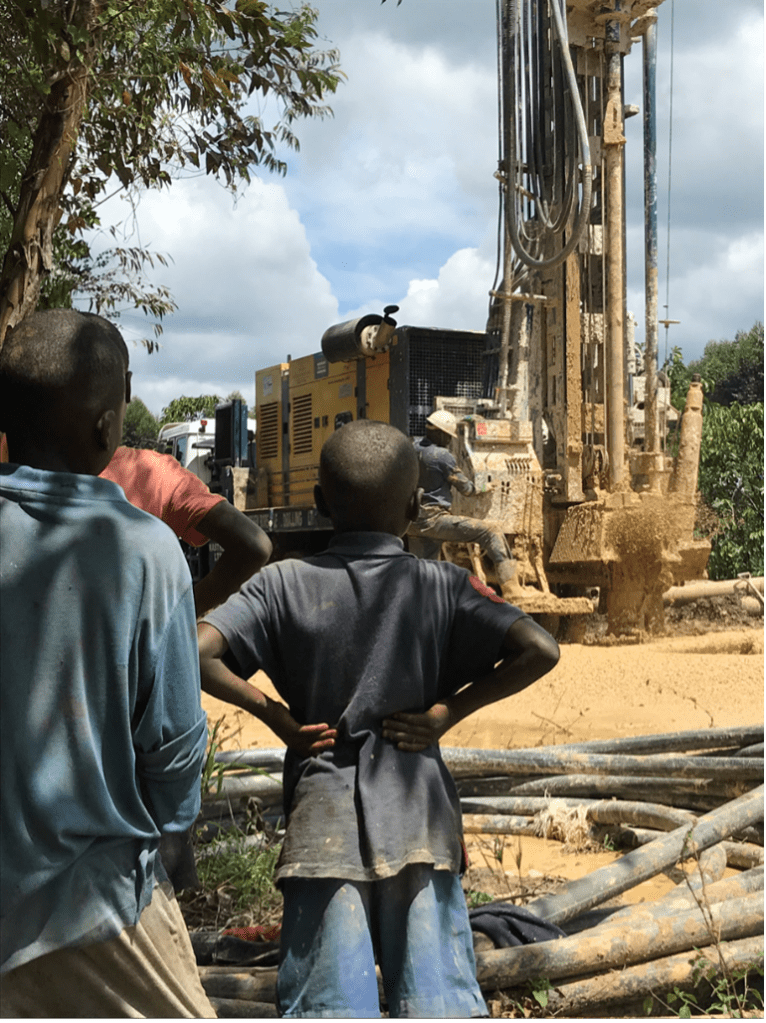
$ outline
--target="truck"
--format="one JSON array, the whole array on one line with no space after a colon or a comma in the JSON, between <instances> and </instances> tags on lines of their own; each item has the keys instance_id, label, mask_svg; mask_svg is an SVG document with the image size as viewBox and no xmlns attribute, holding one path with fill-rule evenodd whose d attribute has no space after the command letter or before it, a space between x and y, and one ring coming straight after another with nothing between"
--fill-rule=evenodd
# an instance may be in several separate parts
<instances>
[{"instance_id":1,"label":"truck","mask_svg":"<svg viewBox=\"0 0 766 1023\"><path fill-rule=\"evenodd\" d=\"M255 371L255 458L230 469L236 504L271 535L277 556L308 554L325 546L331 529L312 503L322 442L335 430L358 417L387 421L415 439L423 434L427 415L446 408L460 420L453 451L463 471L487 492L471 497L455 494L454 511L500 523L517 563L523 591L517 603L553 630L576 636L596 599L614 634L657 631L663 626L663 590L704 573L710 544L694 537L697 471L701 438L702 393L699 381L691 383L675 455L667 441L667 424L677 416L657 367L657 241L655 80L657 0L566 0L503 0L498 4L500 148L497 170L501 209L497 275L489 291L487 320L481 329L466 330L397 324L395 306L326 328L318 352ZM638 112L623 101L623 61L639 43L643 53L645 329L644 372L638 372L626 297L624 118ZM464 565L492 585L492 567L474 545L443 544L442 557Z\"/></svg>"},{"instance_id":2,"label":"truck","mask_svg":"<svg viewBox=\"0 0 766 1023\"><path fill-rule=\"evenodd\" d=\"M233 487L232 469L253 464L256 420L248 417L247 405L238 399L219 404L212 419L203 417L197 420L169 423L162 426L158 434L156 449L171 456L205 483L213 493L221 493L233 504L237 504ZM222 552L221 546L211 541L197 549L182 540L181 544L195 584L209 572Z\"/></svg>"}]
</instances>

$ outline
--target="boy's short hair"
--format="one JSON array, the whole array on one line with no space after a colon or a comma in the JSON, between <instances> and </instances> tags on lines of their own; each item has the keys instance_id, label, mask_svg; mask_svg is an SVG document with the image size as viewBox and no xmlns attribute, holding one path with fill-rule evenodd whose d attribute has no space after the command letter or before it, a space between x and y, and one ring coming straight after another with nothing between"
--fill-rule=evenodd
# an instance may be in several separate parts
<instances>
[{"instance_id":1,"label":"boy's short hair","mask_svg":"<svg viewBox=\"0 0 766 1023\"><path fill-rule=\"evenodd\" d=\"M85 410L104 400L114 391L120 379L124 380L129 364L128 349L120 333L114 325L100 316L68 309L33 312L9 333L0 352L0 428L9 433L19 429L35 430L34 424L49 419L64 403L68 408Z\"/></svg>"},{"instance_id":2,"label":"boy's short hair","mask_svg":"<svg viewBox=\"0 0 766 1023\"><path fill-rule=\"evenodd\" d=\"M410 440L399 430L386 423L362 419L344 425L325 442L320 455L320 486L331 508L336 509L353 501L353 508L361 513L372 512L377 508L388 508L406 504L418 483L418 459Z\"/></svg>"}]
</instances>

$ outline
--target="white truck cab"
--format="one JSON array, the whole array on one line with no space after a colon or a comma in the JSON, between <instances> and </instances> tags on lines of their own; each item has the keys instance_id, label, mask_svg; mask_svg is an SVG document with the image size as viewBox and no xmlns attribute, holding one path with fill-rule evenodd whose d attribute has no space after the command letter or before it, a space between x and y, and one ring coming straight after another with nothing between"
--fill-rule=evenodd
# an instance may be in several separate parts
<instances>
[{"instance_id":1,"label":"white truck cab","mask_svg":"<svg viewBox=\"0 0 766 1023\"><path fill-rule=\"evenodd\" d=\"M212 479L211 467L209 463L215 445L215 418L187 422L167 424L160 429L158 437L158 450L172 454L181 464L209 486Z\"/></svg>"},{"instance_id":2,"label":"white truck cab","mask_svg":"<svg viewBox=\"0 0 766 1023\"><path fill-rule=\"evenodd\" d=\"M212 461L214 455L216 428L215 417L188 422L165 424L159 431L157 446L158 451L170 453L185 467L210 487L213 478ZM247 427L248 441L254 440L256 427L255 419L247 418Z\"/></svg>"}]
</instances>

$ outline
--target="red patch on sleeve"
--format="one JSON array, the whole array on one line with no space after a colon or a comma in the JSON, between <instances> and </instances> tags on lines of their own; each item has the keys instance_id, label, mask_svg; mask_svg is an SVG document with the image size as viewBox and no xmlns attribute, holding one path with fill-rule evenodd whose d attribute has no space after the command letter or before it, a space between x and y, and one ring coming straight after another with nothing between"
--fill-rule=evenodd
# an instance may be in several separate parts
<instances>
[{"instance_id":1,"label":"red patch on sleeve","mask_svg":"<svg viewBox=\"0 0 766 1023\"><path fill-rule=\"evenodd\" d=\"M487 597L491 600L497 603L506 603L506 601L493 590L474 575L469 575L469 580L474 589L480 594Z\"/></svg>"}]
</instances>

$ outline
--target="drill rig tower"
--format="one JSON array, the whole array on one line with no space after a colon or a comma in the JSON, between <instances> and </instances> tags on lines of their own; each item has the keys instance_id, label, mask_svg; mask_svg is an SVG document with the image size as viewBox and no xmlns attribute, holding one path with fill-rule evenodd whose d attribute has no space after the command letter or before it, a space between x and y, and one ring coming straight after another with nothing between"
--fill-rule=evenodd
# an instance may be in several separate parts
<instances>
[{"instance_id":1,"label":"drill rig tower","mask_svg":"<svg viewBox=\"0 0 766 1023\"><path fill-rule=\"evenodd\" d=\"M528 609L566 613L564 597L584 593L583 584L599 586L612 631L654 630L663 624L662 592L672 584L703 574L710 545L693 539L702 400L699 383L691 386L677 459L665 454L657 398L657 215L655 141L656 0L498 0L498 32L501 229L498 276L491 293L484 394L489 401L483 415L507 421L508 438L517 449L516 463L486 514L504 521L525 584L540 592ZM624 180L625 115L623 91L623 59L639 46L643 54L643 94L646 309L645 389L643 447L634 446L629 425L632 344L626 306ZM477 422L463 426L463 458L489 468Z\"/></svg>"}]
</instances>

